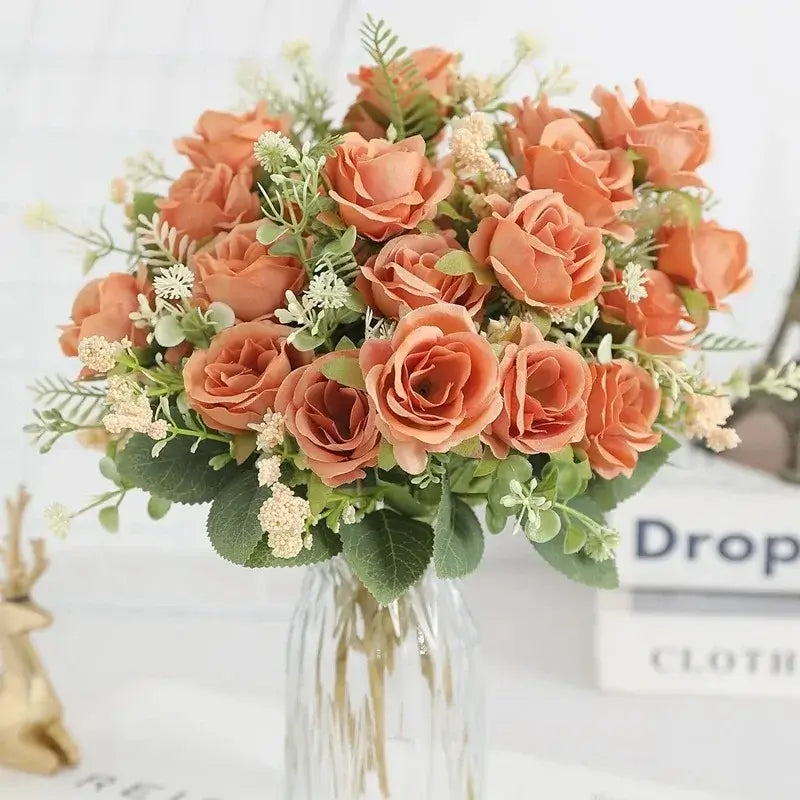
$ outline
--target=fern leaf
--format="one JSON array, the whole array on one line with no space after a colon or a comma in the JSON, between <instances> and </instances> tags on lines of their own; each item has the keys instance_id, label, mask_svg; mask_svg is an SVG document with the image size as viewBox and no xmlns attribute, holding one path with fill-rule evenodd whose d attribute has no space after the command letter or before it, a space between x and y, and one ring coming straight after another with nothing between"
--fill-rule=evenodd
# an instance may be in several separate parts
<instances>
[{"instance_id":1,"label":"fern leaf","mask_svg":"<svg viewBox=\"0 0 800 800\"><path fill-rule=\"evenodd\" d=\"M428 141L441 129L443 123L437 102L428 90L425 80L418 72L412 56L405 47L399 44L398 38L383 20L376 20L369 14L361 30L362 46L375 64L376 74L373 80L374 89L385 103L389 120L397 133L398 140L419 134Z\"/></svg>"},{"instance_id":2,"label":"fern leaf","mask_svg":"<svg viewBox=\"0 0 800 800\"><path fill-rule=\"evenodd\" d=\"M751 342L741 338L733 336L726 336L707 332L698 335L691 342L692 346L705 352L729 352L744 351L758 349L761 345L755 342Z\"/></svg>"},{"instance_id":3,"label":"fern leaf","mask_svg":"<svg viewBox=\"0 0 800 800\"><path fill-rule=\"evenodd\" d=\"M178 230L170 225L165 221L161 221L160 216L156 213L150 219L145 215L140 215L138 220L139 224L136 229L136 237L137 247L140 252L142 261L150 268L156 269L187 263L196 250L196 243L187 235L180 235Z\"/></svg>"}]
</instances>

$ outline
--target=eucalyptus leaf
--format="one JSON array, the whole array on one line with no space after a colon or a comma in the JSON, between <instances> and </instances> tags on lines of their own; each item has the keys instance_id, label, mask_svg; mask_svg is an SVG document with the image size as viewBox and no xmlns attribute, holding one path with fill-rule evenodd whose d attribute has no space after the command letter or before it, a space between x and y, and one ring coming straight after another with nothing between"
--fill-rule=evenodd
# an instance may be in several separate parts
<instances>
[{"instance_id":1,"label":"eucalyptus leaf","mask_svg":"<svg viewBox=\"0 0 800 800\"><path fill-rule=\"evenodd\" d=\"M266 246L273 244L276 241L286 232L285 228L269 221L265 221L258 227L256 234L256 238L258 242Z\"/></svg>"},{"instance_id":2,"label":"eucalyptus leaf","mask_svg":"<svg viewBox=\"0 0 800 800\"><path fill-rule=\"evenodd\" d=\"M156 323L154 330L154 337L157 343L163 347L172 347L181 344L186 338L185 333L179 321L176 316L170 314L161 317Z\"/></svg>"},{"instance_id":3,"label":"eucalyptus leaf","mask_svg":"<svg viewBox=\"0 0 800 800\"><path fill-rule=\"evenodd\" d=\"M565 554L570 555L579 552L583 547L587 539L587 533L585 528L575 525L570 525L566 527L563 543L563 550Z\"/></svg>"},{"instance_id":4,"label":"eucalyptus leaf","mask_svg":"<svg viewBox=\"0 0 800 800\"><path fill-rule=\"evenodd\" d=\"M106 531L110 533L116 533L119 528L119 509L115 506L107 506L99 510L98 515L99 522Z\"/></svg>"},{"instance_id":5,"label":"eucalyptus leaf","mask_svg":"<svg viewBox=\"0 0 800 800\"><path fill-rule=\"evenodd\" d=\"M214 326L217 332L232 327L235 323L235 314L232 308L223 302L215 301L210 304L206 312L207 317Z\"/></svg>"},{"instance_id":6,"label":"eucalyptus leaf","mask_svg":"<svg viewBox=\"0 0 800 800\"><path fill-rule=\"evenodd\" d=\"M310 351L321 345L324 341L324 337L317 335L313 335L308 329L302 329L291 335L291 343L297 350L304 351Z\"/></svg>"},{"instance_id":7,"label":"eucalyptus leaf","mask_svg":"<svg viewBox=\"0 0 800 800\"><path fill-rule=\"evenodd\" d=\"M550 509L539 512L539 523L537 527L526 532L526 534L531 541L537 543L545 543L557 536L561 528L561 519L558 513Z\"/></svg>"},{"instance_id":8,"label":"eucalyptus leaf","mask_svg":"<svg viewBox=\"0 0 800 800\"><path fill-rule=\"evenodd\" d=\"M156 520L156 521L162 519L168 512L173 504L170 501L158 496L151 495L148 501L147 508L147 512L151 519Z\"/></svg>"},{"instance_id":9,"label":"eucalyptus leaf","mask_svg":"<svg viewBox=\"0 0 800 800\"><path fill-rule=\"evenodd\" d=\"M99 469L102 475L109 480L117 484L120 482L120 476L115 462L110 456L105 456L99 460Z\"/></svg>"}]
</instances>

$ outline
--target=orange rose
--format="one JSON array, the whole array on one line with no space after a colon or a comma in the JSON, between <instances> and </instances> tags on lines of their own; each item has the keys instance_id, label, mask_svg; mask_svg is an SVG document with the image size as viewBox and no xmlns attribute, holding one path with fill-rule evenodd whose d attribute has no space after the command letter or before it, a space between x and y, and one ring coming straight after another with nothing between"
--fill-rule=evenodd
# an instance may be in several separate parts
<instances>
[{"instance_id":1,"label":"orange rose","mask_svg":"<svg viewBox=\"0 0 800 800\"><path fill-rule=\"evenodd\" d=\"M349 81L360 89L355 102L348 112L345 119L349 129L357 132L368 138L385 135L391 109L386 96L386 81L382 72L374 66L362 66L357 73L348 76ZM420 83L415 94L423 87L438 104L440 115L445 115L450 105L457 60L457 55L434 46L410 52L407 57L413 64L413 80ZM401 92L405 88L400 79L395 77L394 82L399 85Z\"/></svg>"},{"instance_id":2,"label":"orange rose","mask_svg":"<svg viewBox=\"0 0 800 800\"><path fill-rule=\"evenodd\" d=\"M618 217L619 212L634 207L633 186L634 166L622 148L600 149L575 119L557 119L547 124L541 132L540 144L525 148L522 154L522 172L531 188L549 188L562 193L567 204L581 214L587 224L601 228L604 232L624 241L630 240L634 233L633 228Z\"/></svg>"},{"instance_id":3,"label":"orange rose","mask_svg":"<svg viewBox=\"0 0 800 800\"><path fill-rule=\"evenodd\" d=\"M599 86L593 90L592 99L602 108L597 122L605 144L609 147L631 147L646 161L648 169L645 179L657 185L676 188L689 185L704 185L694 171L707 160L710 148L710 135L707 118L701 110L692 105L653 100L648 97L643 83L639 79L635 83L639 96L630 108L619 90L613 93Z\"/></svg>"},{"instance_id":4,"label":"orange rose","mask_svg":"<svg viewBox=\"0 0 800 800\"><path fill-rule=\"evenodd\" d=\"M658 251L658 269L667 274L678 284L687 285L704 293L713 309L726 309L721 302L727 296L747 288L752 281L752 274L747 264L747 242L739 231L722 228L714 221L704 221L695 227L684 225L660 228L657 234L657 242L661 247Z\"/></svg>"},{"instance_id":5,"label":"orange rose","mask_svg":"<svg viewBox=\"0 0 800 800\"><path fill-rule=\"evenodd\" d=\"M592 385L589 396L585 436L580 446L586 453L591 467L601 478L612 479L620 475L630 476L638 461L639 453L652 449L660 440L660 435L652 429L660 408L661 396L650 375L638 365L626 360L617 360L605 365L594 362L589 364Z\"/></svg>"},{"instance_id":6,"label":"orange rose","mask_svg":"<svg viewBox=\"0 0 800 800\"><path fill-rule=\"evenodd\" d=\"M309 467L327 486L336 486L366 477L364 467L376 467L380 445L380 436L375 423L375 410L365 392L344 386L324 376L322 366L333 359L348 358L358 361L358 350L346 350L324 355L307 365L294 370L282 383L276 397L275 409L284 415L286 428L296 439L301 451L306 455Z\"/></svg>"},{"instance_id":7,"label":"orange rose","mask_svg":"<svg viewBox=\"0 0 800 800\"><path fill-rule=\"evenodd\" d=\"M251 192L253 180L251 171L247 168L235 173L226 163L213 166L187 170L171 186L167 197L156 201L161 219L196 241L225 230L229 230L240 223L254 220L260 216L259 198Z\"/></svg>"},{"instance_id":8,"label":"orange rose","mask_svg":"<svg viewBox=\"0 0 800 800\"><path fill-rule=\"evenodd\" d=\"M231 307L237 319L247 321L271 316L276 309L284 305L286 291L299 292L306 284L306 272L301 262L293 256L277 256L269 254L267 248L256 240L256 232L261 223L257 221L238 225L230 233L220 236L209 249L197 254L192 264L196 277L194 290L196 299L207 302L220 301Z\"/></svg>"},{"instance_id":9,"label":"orange rose","mask_svg":"<svg viewBox=\"0 0 800 800\"><path fill-rule=\"evenodd\" d=\"M369 305L386 317L398 319L402 311L443 302L464 306L473 318L481 316L483 303L491 287L479 285L472 274L453 276L447 275L437 270L435 265L441 257L452 250L461 250L452 233L403 234L387 242L378 254L371 256L361 268L361 273L356 280L356 286Z\"/></svg>"},{"instance_id":10,"label":"orange rose","mask_svg":"<svg viewBox=\"0 0 800 800\"><path fill-rule=\"evenodd\" d=\"M529 191L512 203L496 195L489 196L488 200L495 213L481 221L469 241L470 252L481 263L491 267L503 288L515 298L533 306L570 310L595 298L602 289L603 281L600 271L606 256L600 229L587 226L580 215L567 206L562 195L547 189Z\"/></svg>"},{"instance_id":11,"label":"orange rose","mask_svg":"<svg viewBox=\"0 0 800 800\"><path fill-rule=\"evenodd\" d=\"M225 164L236 172L245 167L255 168L257 164L253 150L254 144L263 132L270 131L285 133L289 130L289 120L286 116L276 117L268 115L266 103L260 100L253 110L240 115L224 112L208 110L202 113L194 127L199 138L191 137L182 137L175 141L176 150L188 157L194 167L199 168Z\"/></svg>"},{"instance_id":12,"label":"orange rose","mask_svg":"<svg viewBox=\"0 0 800 800\"><path fill-rule=\"evenodd\" d=\"M268 321L244 322L222 331L214 337L208 350L195 350L185 364L183 374L188 401L210 428L235 433L248 432L250 423L259 423L267 410L273 409L278 388L292 370L311 361L313 354L298 351L285 341L294 329Z\"/></svg>"},{"instance_id":13,"label":"orange rose","mask_svg":"<svg viewBox=\"0 0 800 800\"><path fill-rule=\"evenodd\" d=\"M99 335L114 343L126 337L137 347L146 346L146 331L133 325L129 315L139 309L138 294L149 295L152 290L147 279L147 271L143 268L135 275L124 273L112 273L105 277L92 280L81 289L73 304L70 324L61 327L60 344L63 354L73 357L78 356L78 344L84 338Z\"/></svg>"},{"instance_id":14,"label":"orange rose","mask_svg":"<svg viewBox=\"0 0 800 800\"><path fill-rule=\"evenodd\" d=\"M425 156L425 142L419 135L394 143L381 139L366 140L357 133L347 133L324 168L330 187L329 196L338 203L340 214L345 223L354 225L361 234L379 242L402 231L416 228L421 221L435 217L438 202L446 198L452 189L455 176L448 170L435 168Z\"/></svg>"},{"instance_id":15,"label":"orange rose","mask_svg":"<svg viewBox=\"0 0 800 800\"><path fill-rule=\"evenodd\" d=\"M425 470L428 452L445 452L459 443L480 433L500 412L502 404L498 391L499 363L487 340L478 334L468 312L461 306L442 303L417 309L401 319L391 340L368 339L360 349L360 365L365 378L367 391L377 411L377 426L392 445L398 463L407 473L418 474Z\"/></svg>"},{"instance_id":16,"label":"orange rose","mask_svg":"<svg viewBox=\"0 0 800 800\"><path fill-rule=\"evenodd\" d=\"M586 404L591 385L588 365L578 352L559 344L545 341L537 328L529 323L521 323L519 342L509 342L506 346L500 362L500 391L504 405L498 417L481 433L481 440L489 445L496 458L506 458L511 447L525 454L553 452L572 442L579 442L583 439L586 416Z\"/></svg>"},{"instance_id":17,"label":"orange rose","mask_svg":"<svg viewBox=\"0 0 800 800\"><path fill-rule=\"evenodd\" d=\"M521 105L513 104L508 109L515 119L516 125L506 125L505 128L511 161L519 173L524 172L524 151L528 147L540 144L543 132L548 124L559 119L578 119L570 110L550 106L547 96L543 94L536 104L530 97L525 97Z\"/></svg>"},{"instance_id":18,"label":"orange rose","mask_svg":"<svg viewBox=\"0 0 800 800\"><path fill-rule=\"evenodd\" d=\"M637 330L637 347L654 354L677 355L683 352L697 331L697 327L690 317L683 300L668 276L657 270L645 270L647 280L644 286L648 296L635 303L629 301L623 289L616 289L602 293L598 298L602 319L607 322L621 323ZM614 281L621 281L622 271L614 270Z\"/></svg>"}]
</instances>

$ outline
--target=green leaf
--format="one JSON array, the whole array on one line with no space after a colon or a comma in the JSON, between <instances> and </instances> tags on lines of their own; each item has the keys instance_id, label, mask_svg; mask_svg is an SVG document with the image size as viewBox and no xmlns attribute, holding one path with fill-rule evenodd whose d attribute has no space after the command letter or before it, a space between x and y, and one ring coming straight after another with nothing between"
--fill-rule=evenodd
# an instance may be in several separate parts
<instances>
[{"instance_id":1,"label":"green leaf","mask_svg":"<svg viewBox=\"0 0 800 800\"><path fill-rule=\"evenodd\" d=\"M177 437L166 444L157 459L151 458L152 440L144 435L136 433L118 454L116 464L121 477L133 486L174 502L190 504L211 502L225 484L236 472L230 465L216 472L208 465L208 461L217 454L228 451L228 444L205 440L200 443L195 454L189 452L194 440L183 437Z\"/></svg>"},{"instance_id":2,"label":"green leaf","mask_svg":"<svg viewBox=\"0 0 800 800\"><path fill-rule=\"evenodd\" d=\"M433 530L429 525L403 516L387 509L382 509L366 516L360 522L341 528L344 556L364 585L381 605L385 605L395 600L422 577L431 559L433 548Z\"/></svg>"},{"instance_id":3,"label":"green leaf","mask_svg":"<svg viewBox=\"0 0 800 800\"><path fill-rule=\"evenodd\" d=\"M581 553L568 554L564 552L565 544L564 540L565 536L563 532L546 543L534 543L535 549L552 567L574 581L593 587L607 589L617 588L619 584L615 561L611 559L601 562L596 562Z\"/></svg>"},{"instance_id":4,"label":"green leaf","mask_svg":"<svg viewBox=\"0 0 800 800\"><path fill-rule=\"evenodd\" d=\"M497 469L501 461L494 456L489 448L486 448L478 465L476 465L473 475L473 477L478 478L493 474Z\"/></svg>"},{"instance_id":5,"label":"green leaf","mask_svg":"<svg viewBox=\"0 0 800 800\"><path fill-rule=\"evenodd\" d=\"M350 350L357 348L355 344L349 336L342 336L338 341L335 348L335 351Z\"/></svg>"},{"instance_id":6,"label":"green leaf","mask_svg":"<svg viewBox=\"0 0 800 800\"><path fill-rule=\"evenodd\" d=\"M505 529L509 514L506 509L499 511L488 505L485 507L485 519L488 530L493 534L499 534Z\"/></svg>"},{"instance_id":7,"label":"green leaf","mask_svg":"<svg viewBox=\"0 0 800 800\"><path fill-rule=\"evenodd\" d=\"M119 528L119 512L117 506L108 506L99 510L98 515L99 522L106 531L110 533L116 533Z\"/></svg>"},{"instance_id":8,"label":"green leaf","mask_svg":"<svg viewBox=\"0 0 800 800\"><path fill-rule=\"evenodd\" d=\"M357 233L356 226L350 225L340 239L340 245L343 251L351 251L356 243Z\"/></svg>"},{"instance_id":9,"label":"green leaf","mask_svg":"<svg viewBox=\"0 0 800 800\"><path fill-rule=\"evenodd\" d=\"M99 463L99 470L104 477L118 485L120 477L116 464L112 458L108 456L104 456Z\"/></svg>"},{"instance_id":10,"label":"green leaf","mask_svg":"<svg viewBox=\"0 0 800 800\"><path fill-rule=\"evenodd\" d=\"M395 484L388 483L382 486L384 502L392 508L402 514L410 517L425 516L428 512L428 507L414 498L406 487Z\"/></svg>"},{"instance_id":11,"label":"green leaf","mask_svg":"<svg viewBox=\"0 0 800 800\"><path fill-rule=\"evenodd\" d=\"M325 524L320 524L311 528L312 538L312 545L310 549L303 548L298 555L291 559L277 558L268 547L266 535L261 539L245 565L249 568L284 567L291 567L306 566L328 560L341 553L342 545L339 536L328 528Z\"/></svg>"},{"instance_id":12,"label":"green leaf","mask_svg":"<svg viewBox=\"0 0 800 800\"><path fill-rule=\"evenodd\" d=\"M476 569L482 557L484 549L484 541L482 528L471 508L458 498L453 496L446 480L442 484L442 495L438 511L433 524L434 537L433 550L433 557L436 573L440 578L461 578Z\"/></svg>"},{"instance_id":13,"label":"green leaf","mask_svg":"<svg viewBox=\"0 0 800 800\"><path fill-rule=\"evenodd\" d=\"M167 514L170 509L172 504L170 501L158 496L151 496L148 501L147 508L147 512L151 519L156 520L156 521L161 519Z\"/></svg>"},{"instance_id":14,"label":"green leaf","mask_svg":"<svg viewBox=\"0 0 800 800\"><path fill-rule=\"evenodd\" d=\"M451 250L439 259L435 265L436 269L446 275L455 276L470 274L474 275L479 284L486 285L496 284L497 282L491 269L483 266L467 251L459 250Z\"/></svg>"},{"instance_id":15,"label":"green leaf","mask_svg":"<svg viewBox=\"0 0 800 800\"><path fill-rule=\"evenodd\" d=\"M157 212L156 201L161 198L158 194L147 192L134 192L132 202L131 215L132 219L138 221L141 214L149 219Z\"/></svg>"},{"instance_id":16,"label":"green leaf","mask_svg":"<svg viewBox=\"0 0 800 800\"><path fill-rule=\"evenodd\" d=\"M479 438L476 436L466 440L451 448L451 452L456 454L465 458L477 460L481 459L483 454L483 447Z\"/></svg>"},{"instance_id":17,"label":"green leaf","mask_svg":"<svg viewBox=\"0 0 800 800\"><path fill-rule=\"evenodd\" d=\"M257 472L255 469L243 469L223 487L213 502L208 516L207 529L209 537L214 548L223 558L237 564L244 565L249 559L263 535L258 516L261 505L271 496L271 488L258 486Z\"/></svg>"},{"instance_id":18,"label":"green leaf","mask_svg":"<svg viewBox=\"0 0 800 800\"><path fill-rule=\"evenodd\" d=\"M385 471L389 471L397 464L391 444L382 438L378 456L378 469Z\"/></svg>"},{"instance_id":19,"label":"green leaf","mask_svg":"<svg viewBox=\"0 0 800 800\"><path fill-rule=\"evenodd\" d=\"M591 480L588 486L588 495L602 511L612 511L619 503L639 492L664 465L671 454L680 447L680 443L668 434L662 433L661 441L656 447L639 455L638 463L630 478L620 476L611 480L606 480L596 476Z\"/></svg>"},{"instance_id":20,"label":"green leaf","mask_svg":"<svg viewBox=\"0 0 800 800\"><path fill-rule=\"evenodd\" d=\"M285 228L269 221L264 221L259 227L256 233L257 241L263 245L268 246L272 244L280 238L286 232Z\"/></svg>"},{"instance_id":21,"label":"green leaf","mask_svg":"<svg viewBox=\"0 0 800 800\"><path fill-rule=\"evenodd\" d=\"M320 369L325 377L347 387L358 389L363 391L366 387L363 375L357 359L346 355L342 355L344 356L327 359Z\"/></svg>"},{"instance_id":22,"label":"green leaf","mask_svg":"<svg viewBox=\"0 0 800 800\"><path fill-rule=\"evenodd\" d=\"M291 343L297 350L304 351L309 351L313 350L325 341L324 336L314 335L308 329L301 329L291 337Z\"/></svg>"},{"instance_id":23,"label":"green leaf","mask_svg":"<svg viewBox=\"0 0 800 800\"><path fill-rule=\"evenodd\" d=\"M458 212L451 203L445 200L446 201L440 201L437 207L437 214L458 221L465 222L469 222L469 219Z\"/></svg>"},{"instance_id":24,"label":"green leaf","mask_svg":"<svg viewBox=\"0 0 800 800\"><path fill-rule=\"evenodd\" d=\"M684 286L676 286L677 290L683 301L687 311L698 329L705 329L709 322L709 313L710 307L709 302L705 294L697 290Z\"/></svg>"},{"instance_id":25,"label":"green leaf","mask_svg":"<svg viewBox=\"0 0 800 800\"><path fill-rule=\"evenodd\" d=\"M311 473L307 483L307 498L313 515L317 515L323 510L334 491L331 487L326 486L317 476Z\"/></svg>"},{"instance_id":26,"label":"green leaf","mask_svg":"<svg viewBox=\"0 0 800 800\"><path fill-rule=\"evenodd\" d=\"M154 330L154 336L157 343L163 347L172 347L182 343L185 339L186 335L177 317L170 315L164 315L156 323Z\"/></svg>"},{"instance_id":27,"label":"green leaf","mask_svg":"<svg viewBox=\"0 0 800 800\"><path fill-rule=\"evenodd\" d=\"M564 539L563 548L564 554L571 555L577 553L583 548L587 538L587 533L585 529L576 525L569 525L566 529Z\"/></svg>"},{"instance_id":28,"label":"green leaf","mask_svg":"<svg viewBox=\"0 0 800 800\"><path fill-rule=\"evenodd\" d=\"M525 533L533 543L544 543L550 541L560 532L562 525L561 518L557 512L549 509L540 512L539 517L539 524L536 529Z\"/></svg>"}]
</instances>

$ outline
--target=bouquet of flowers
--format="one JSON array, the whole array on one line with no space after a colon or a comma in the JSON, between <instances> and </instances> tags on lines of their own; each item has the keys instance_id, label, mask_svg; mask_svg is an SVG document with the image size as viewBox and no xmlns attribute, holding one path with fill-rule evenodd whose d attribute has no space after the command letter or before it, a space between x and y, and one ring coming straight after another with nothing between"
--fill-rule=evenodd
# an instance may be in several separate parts
<instances>
[{"instance_id":1,"label":"bouquet of flowers","mask_svg":"<svg viewBox=\"0 0 800 800\"><path fill-rule=\"evenodd\" d=\"M207 111L175 146L189 166L174 180L152 154L129 162L128 176L112 182L112 198L123 210L130 243L118 245L103 220L96 231L76 232L40 206L31 221L75 234L86 244L85 269L109 254L122 253L128 268L92 279L80 290L59 340L63 351L83 364L77 379L44 379L35 388L42 406L30 428L44 451L67 432L102 443L101 471L114 486L91 503L105 527L116 529L120 503L132 488L150 493L150 515L159 519L173 503L210 503L207 532L220 556L247 567L308 565L342 554L369 592L384 605L401 595L433 564L439 577L460 577L478 567L487 531L519 530L552 566L574 579L605 588L617 585L613 554L618 538L603 516L653 477L683 436L703 438L714 451L736 445L729 398L759 388L791 398L800 387L800 371L791 363L751 382L741 373L718 385L703 373L702 352L747 347L745 342L706 333L709 316L751 281L745 238L707 218L712 195L697 172L710 153L707 117L694 105L652 99L638 80L636 100L598 86L589 113L551 102L572 87L567 68L538 71L531 96L512 103L501 98L513 72L539 56L535 40L518 37L513 65L500 79L464 73L459 55L434 47L408 52L383 22L368 19L361 30L369 62L350 77L359 93L339 125L329 119L330 95L315 76L307 47L295 43L284 50L295 88L290 94L250 69L241 76L251 104L243 113ZM75 513L58 504L47 511L53 528L63 532Z\"/></svg>"}]
</instances>

